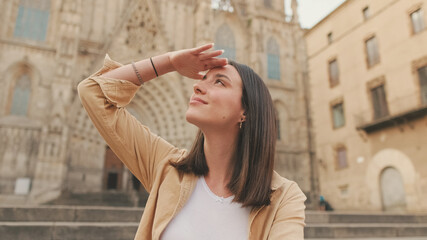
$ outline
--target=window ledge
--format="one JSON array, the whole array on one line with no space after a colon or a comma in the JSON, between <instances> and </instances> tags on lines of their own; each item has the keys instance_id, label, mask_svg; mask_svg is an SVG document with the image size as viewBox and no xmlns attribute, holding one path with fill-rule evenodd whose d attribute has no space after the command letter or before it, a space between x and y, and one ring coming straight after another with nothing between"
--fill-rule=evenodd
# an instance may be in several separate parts
<instances>
[{"instance_id":1,"label":"window ledge","mask_svg":"<svg viewBox=\"0 0 427 240\"><path fill-rule=\"evenodd\" d=\"M335 130L343 129L345 127L345 123L344 125L336 127L334 126L332 126L332 129Z\"/></svg>"},{"instance_id":2,"label":"window ledge","mask_svg":"<svg viewBox=\"0 0 427 240\"><path fill-rule=\"evenodd\" d=\"M44 42L39 42L28 40L12 38L10 39L0 38L0 43L14 45L19 46L32 48L44 51L56 52L56 49L48 45Z\"/></svg>"},{"instance_id":3,"label":"window ledge","mask_svg":"<svg viewBox=\"0 0 427 240\"><path fill-rule=\"evenodd\" d=\"M272 80L267 78L267 79L268 80L264 81L267 87L270 88L270 87L273 88L285 90L290 90L292 91L296 89L293 87L288 86L281 80Z\"/></svg>"},{"instance_id":4,"label":"window ledge","mask_svg":"<svg viewBox=\"0 0 427 240\"><path fill-rule=\"evenodd\" d=\"M421 118L427 115L427 104L423 105L423 106L416 108L397 114L391 116L387 116L373 121L369 123L357 126L356 129L365 131L367 133L371 133L386 128L395 126L399 124L405 123L415 119Z\"/></svg>"}]
</instances>

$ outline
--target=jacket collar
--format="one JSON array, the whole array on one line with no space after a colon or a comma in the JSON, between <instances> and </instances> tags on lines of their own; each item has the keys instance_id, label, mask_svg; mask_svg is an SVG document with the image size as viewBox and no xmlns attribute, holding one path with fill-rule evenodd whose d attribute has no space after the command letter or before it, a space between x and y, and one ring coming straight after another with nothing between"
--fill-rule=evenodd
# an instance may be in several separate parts
<instances>
[{"instance_id":1,"label":"jacket collar","mask_svg":"<svg viewBox=\"0 0 427 240\"><path fill-rule=\"evenodd\" d=\"M271 189L274 191L278 189L278 188L282 186L283 182L283 178L275 171L273 171L273 173L271 185Z\"/></svg>"}]
</instances>

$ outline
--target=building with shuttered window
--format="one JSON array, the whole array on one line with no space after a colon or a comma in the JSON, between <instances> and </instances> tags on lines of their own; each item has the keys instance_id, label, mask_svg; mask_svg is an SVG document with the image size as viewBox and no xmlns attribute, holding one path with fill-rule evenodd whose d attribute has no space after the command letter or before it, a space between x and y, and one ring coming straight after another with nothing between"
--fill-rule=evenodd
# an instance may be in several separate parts
<instances>
[{"instance_id":1,"label":"building with shuttered window","mask_svg":"<svg viewBox=\"0 0 427 240\"><path fill-rule=\"evenodd\" d=\"M320 191L336 209L356 210L421 211L427 210L427 125L427 35L426 27L427 9L427 0L383 0L379 1L361 0L348 0L311 29L305 35L309 65L309 78L311 94L311 104L317 159L319 170Z\"/></svg>"}]
</instances>

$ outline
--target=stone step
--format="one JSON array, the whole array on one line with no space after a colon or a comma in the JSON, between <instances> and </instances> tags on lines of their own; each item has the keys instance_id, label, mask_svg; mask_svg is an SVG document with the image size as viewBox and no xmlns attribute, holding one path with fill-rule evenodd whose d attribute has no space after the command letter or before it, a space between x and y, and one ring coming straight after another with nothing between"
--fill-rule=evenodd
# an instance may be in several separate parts
<instances>
[{"instance_id":1,"label":"stone step","mask_svg":"<svg viewBox=\"0 0 427 240\"><path fill-rule=\"evenodd\" d=\"M133 239L137 230L138 223L130 223L116 222L104 223L82 222L0 222L0 233L1 239L8 239L31 240L37 239L62 240L128 240Z\"/></svg>"},{"instance_id":2,"label":"stone step","mask_svg":"<svg viewBox=\"0 0 427 240\"><path fill-rule=\"evenodd\" d=\"M8 236L3 239L103 239L132 239L135 233L144 208L123 207L83 206L39 206L35 207L23 206L5 206L0 208L0 236ZM389 238L406 237L402 240L413 237L417 240L427 240L427 226L426 215L416 214L369 214L329 212L318 212L306 211L307 225L305 229L305 235L307 239L325 239L372 238ZM416 239L415 237L425 237L426 239Z\"/></svg>"},{"instance_id":3,"label":"stone step","mask_svg":"<svg viewBox=\"0 0 427 240\"><path fill-rule=\"evenodd\" d=\"M315 223L427 223L427 213L421 214L407 214L385 213L359 213L337 212L326 212L306 211L306 224Z\"/></svg>"},{"instance_id":4,"label":"stone step","mask_svg":"<svg viewBox=\"0 0 427 240\"><path fill-rule=\"evenodd\" d=\"M108 222L101 223L97 222L0 222L0 236L4 239L18 239L22 240L45 239L77 240L90 239L94 240L103 239L133 239L139 223ZM354 240L358 238L366 240L371 239L385 239L389 240L393 239L398 240L427 240L427 225L421 224L412 224L408 225L396 224L385 224L381 225L377 224L358 224L355 226L345 226L345 224L333 224L326 226L307 226L305 232L306 239L319 240L332 239L336 240L341 239L349 239ZM320 227L324 228L319 232Z\"/></svg>"},{"instance_id":5,"label":"stone step","mask_svg":"<svg viewBox=\"0 0 427 240\"><path fill-rule=\"evenodd\" d=\"M427 237L389 237L385 238L347 238L305 238L305 240L427 240Z\"/></svg>"},{"instance_id":6,"label":"stone step","mask_svg":"<svg viewBox=\"0 0 427 240\"><path fill-rule=\"evenodd\" d=\"M423 223L404 223L406 224L398 223L350 223L352 224L344 223L339 224L337 223L329 223L327 224L308 224L304 230L306 238L316 238L314 239L329 238L335 239L340 238L364 238L368 237L370 238L377 237L375 238L394 237L427 237L427 224Z\"/></svg>"},{"instance_id":7,"label":"stone step","mask_svg":"<svg viewBox=\"0 0 427 240\"><path fill-rule=\"evenodd\" d=\"M40 206L32 207L26 206L18 207L20 206L0 207L0 221L65 221L69 222L76 221L83 221L87 222L98 221L123 221L128 222L139 221L144 208L121 207L87 206L64 206L56 205L54 206ZM306 211L306 223L310 224L314 223L318 224L335 223L427 223L427 214L423 215L419 214L376 214L358 213L320 212Z\"/></svg>"},{"instance_id":8,"label":"stone step","mask_svg":"<svg viewBox=\"0 0 427 240\"><path fill-rule=\"evenodd\" d=\"M0 207L0 222L29 222L33 221L44 222L139 222L144 208L116 207L109 207L65 206L47 206L27 207Z\"/></svg>"},{"instance_id":9,"label":"stone step","mask_svg":"<svg viewBox=\"0 0 427 240\"><path fill-rule=\"evenodd\" d=\"M111 191L103 191L101 192L77 193L63 192L60 197L54 200L47 203L47 205L70 205L77 206L107 206L128 207L132 207L136 206L141 207L145 206L145 204L148 198L148 193L144 192L133 192Z\"/></svg>"}]
</instances>

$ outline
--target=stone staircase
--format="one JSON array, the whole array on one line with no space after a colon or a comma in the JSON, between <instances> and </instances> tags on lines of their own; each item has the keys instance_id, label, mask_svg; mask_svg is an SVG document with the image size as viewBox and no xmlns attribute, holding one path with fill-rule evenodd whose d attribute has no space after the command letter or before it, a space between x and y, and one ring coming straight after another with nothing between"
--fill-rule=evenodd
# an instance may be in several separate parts
<instances>
[{"instance_id":1,"label":"stone staircase","mask_svg":"<svg viewBox=\"0 0 427 240\"><path fill-rule=\"evenodd\" d=\"M25 240L30 239L45 240L132 240L136 232L143 208L123 207L68 206L5 207L0 207L0 240ZM345 239L358 240L427 240L427 214L422 215L406 214L382 214L328 213L307 211L305 234L306 239L316 240L327 239L341 240Z\"/></svg>"},{"instance_id":2,"label":"stone staircase","mask_svg":"<svg viewBox=\"0 0 427 240\"><path fill-rule=\"evenodd\" d=\"M427 214L402 214L374 213L338 213L334 212L330 213L311 211L306 211L306 218L305 238L314 240L321 239L353 239L351 240L360 239L375 239L427 240Z\"/></svg>"},{"instance_id":3,"label":"stone staircase","mask_svg":"<svg viewBox=\"0 0 427 240\"><path fill-rule=\"evenodd\" d=\"M83 206L40 206L36 207L0 207L0 240L13 240L17 239L22 240L100 240L132 240L136 232L143 208L121 207L105 207Z\"/></svg>"},{"instance_id":4,"label":"stone staircase","mask_svg":"<svg viewBox=\"0 0 427 240\"><path fill-rule=\"evenodd\" d=\"M134 192L111 191L103 191L101 192L77 193L63 192L58 198L45 204L48 205L54 205L77 206L98 206L121 207L144 207L148 198L148 193L144 192L140 192L132 191Z\"/></svg>"}]
</instances>

